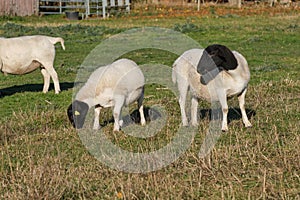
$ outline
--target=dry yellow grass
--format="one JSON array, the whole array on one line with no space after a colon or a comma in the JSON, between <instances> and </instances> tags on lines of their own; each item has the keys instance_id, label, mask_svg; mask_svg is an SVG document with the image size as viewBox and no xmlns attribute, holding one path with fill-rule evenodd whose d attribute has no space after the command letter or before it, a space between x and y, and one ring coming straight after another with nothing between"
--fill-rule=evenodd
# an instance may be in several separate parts
<instances>
[{"instance_id":1,"label":"dry yellow grass","mask_svg":"<svg viewBox=\"0 0 300 200\"><path fill-rule=\"evenodd\" d=\"M166 167L156 171L142 174L128 173L112 169L99 161L88 151L81 141L78 133L72 128L67 119L66 110L72 99L72 84L76 76L76 70L89 50L105 38L120 32L113 24L122 24L127 27L126 22L132 22L131 26L141 26L154 25L155 21L143 18L133 22L132 18L110 19L107 23L100 20L78 25L61 22L59 18L52 19L55 27L50 26L30 27L31 21L14 22L0 21L3 25L0 32L7 36L36 33L62 34L66 41L66 51L57 50L56 66L63 88L62 94L54 95L52 91L45 95L38 92L43 80L38 72L20 77L0 76L0 188L0 199L300 199L300 151L299 147L300 141L300 107L299 40L300 36L299 17L286 17L284 21L277 17L268 17L264 15L252 17L232 16L222 17L210 16L206 18L192 16L187 23L185 18L169 18L165 20L158 20L157 24L168 23L164 27L177 28L204 45L216 42L225 44L242 52L249 61L252 76L246 98L246 106L253 128L249 129L244 128L236 99L229 99L229 131L221 136L210 155L202 159L197 156L209 126L209 103L201 102L199 106L199 126L195 137L189 149L177 160ZM161 86L153 85L146 85L145 104L146 108L156 104L167 106L168 117L167 124L158 135L149 139L139 139L126 135L122 132L112 133L112 123L108 123L103 129L108 137L116 144L128 150L145 152L161 147L170 142L179 126L180 118L179 106L174 95L166 90L156 90ZM132 52L126 55L140 64L151 62L161 62L170 66L177 56L161 51L141 50L141 52ZM106 109L102 116L101 123L111 120L111 111ZM111 28L98 26L103 23ZM129 111L136 109L134 104Z\"/></svg>"}]
</instances>

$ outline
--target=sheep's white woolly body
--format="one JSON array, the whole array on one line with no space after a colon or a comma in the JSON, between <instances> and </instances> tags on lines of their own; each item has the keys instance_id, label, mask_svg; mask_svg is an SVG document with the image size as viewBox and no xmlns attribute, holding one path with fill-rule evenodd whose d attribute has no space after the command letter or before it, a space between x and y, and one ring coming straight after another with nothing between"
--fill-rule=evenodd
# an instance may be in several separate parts
<instances>
[{"instance_id":1,"label":"sheep's white woolly body","mask_svg":"<svg viewBox=\"0 0 300 200\"><path fill-rule=\"evenodd\" d=\"M144 78L143 74L135 62L127 59L120 59L113 63L104 67L99 68L93 72L84 86L80 90L76 96L76 100L84 102L90 107L97 105L101 105L95 109L95 114L94 129L99 129L99 116L101 107L110 107L114 106L114 113L115 123L114 130L118 130L122 124L122 120L118 123L117 123L121 109L124 105L126 106L134 102L134 101L138 101L139 110L141 115L141 122L143 126L145 122L142 103L143 100Z\"/></svg>"},{"instance_id":2,"label":"sheep's white woolly body","mask_svg":"<svg viewBox=\"0 0 300 200\"><path fill-rule=\"evenodd\" d=\"M76 96L76 100L79 100L87 103L90 107L99 104L103 107L109 107L114 106L113 98L117 95L122 95L126 96L125 101L125 105L129 104L136 100L141 93L144 85L144 77L138 66L134 62L127 59L121 59L107 66L98 68L97 70L93 72L84 86L80 90Z\"/></svg>"},{"instance_id":3,"label":"sheep's white woolly body","mask_svg":"<svg viewBox=\"0 0 300 200\"><path fill-rule=\"evenodd\" d=\"M246 115L244 104L244 100L247 89L247 86L250 79L250 73L246 59L242 55L235 51L233 53L238 62L238 67L234 70L222 71L212 80L207 85L203 85L200 81L200 75L197 71L197 65L203 53L203 49L192 49L183 53L174 63L172 77L174 83L178 82L178 87L180 94L179 104L181 108L182 122L185 127L188 123L185 111L185 106L186 96L189 88L192 94L191 117L192 125L197 125L197 113L198 99L204 99L208 101L220 101L223 112L222 130L224 131L228 130L227 123L227 115L228 111L227 98L238 94L243 121L246 127L250 127L251 125Z\"/></svg>"},{"instance_id":4,"label":"sheep's white woolly body","mask_svg":"<svg viewBox=\"0 0 300 200\"><path fill-rule=\"evenodd\" d=\"M65 50L64 41L61 37L52 37L37 35L35 36L27 36L12 38L0 38L0 70L5 74L13 74L18 75L25 74L31 72L37 68L41 66L41 72L44 77L44 85L43 92L45 93L48 91L50 83L50 77L52 77L54 83L55 89L55 93L59 93L60 90L58 78L57 74L54 69L53 64L55 56L55 44L59 41Z\"/></svg>"}]
</instances>

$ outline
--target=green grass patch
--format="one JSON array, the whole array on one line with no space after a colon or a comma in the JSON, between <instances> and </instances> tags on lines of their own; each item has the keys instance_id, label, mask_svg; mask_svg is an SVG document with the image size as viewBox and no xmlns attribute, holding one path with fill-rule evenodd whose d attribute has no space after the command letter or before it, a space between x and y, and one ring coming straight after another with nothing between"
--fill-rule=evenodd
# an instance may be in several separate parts
<instances>
[{"instance_id":1,"label":"green grass patch","mask_svg":"<svg viewBox=\"0 0 300 200\"><path fill-rule=\"evenodd\" d=\"M66 21L62 16L28 17L0 17L0 35L4 37L37 34L60 36L65 39L66 51L57 44L56 49L55 67L63 90L59 95L54 95L53 84L47 94L42 94L43 80L39 70L20 76L0 75L0 199L118 199L247 199L298 199L300 184L299 173L300 159L299 138L300 102L300 39L299 13L283 14L279 17L262 15L250 16L222 15L212 10L209 16L197 16L156 18L153 13L137 19L134 14L128 16L103 20L99 19L83 20L79 22ZM251 79L246 99L246 106L253 128L249 129L244 128L238 108L237 98L229 99L229 131L221 136L210 155L203 160L197 156L209 126L209 115L210 103L200 101L199 108L200 118L197 133L189 149L177 160L169 166L154 172L143 174L131 174L111 169L94 158L86 149L82 143L77 132L72 128L67 119L66 110L72 99L74 82L79 68L90 51L107 38L134 27L146 27L155 26L173 29L189 36L204 47L213 43L221 43L242 53L248 61L251 73ZM180 110L175 95L158 84L146 85L144 103L146 108L155 105L164 105L168 114L167 124L153 138L141 139L126 135L123 131L116 133L112 132L113 123L107 123L103 128L106 135L113 143L129 151L136 152L149 152L163 147L171 141L180 125ZM122 55L135 61L140 65L150 63L171 66L178 55L155 49L142 49ZM101 115L101 124L106 124L112 117L111 109L106 109ZM136 104L129 107L129 112L136 110Z\"/></svg>"}]
</instances>

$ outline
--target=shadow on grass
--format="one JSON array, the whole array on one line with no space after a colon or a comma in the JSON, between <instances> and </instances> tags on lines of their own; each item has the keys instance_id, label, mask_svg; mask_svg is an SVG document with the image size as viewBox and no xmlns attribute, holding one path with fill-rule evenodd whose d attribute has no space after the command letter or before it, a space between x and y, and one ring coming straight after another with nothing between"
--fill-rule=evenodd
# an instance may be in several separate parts
<instances>
[{"instance_id":1,"label":"shadow on grass","mask_svg":"<svg viewBox=\"0 0 300 200\"><path fill-rule=\"evenodd\" d=\"M23 85L16 85L11 87L0 89L0 98L2 98L6 96L10 96L16 94L14 93L29 92L42 92L43 88L43 84L27 84ZM74 87L74 82L63 82L65 83L60 83L61 92L62 91L67 90ZM48 93L54 90L54 86L51 82Z\"/></svg>"},{"instance_id":2,"label":"shadow on grass","mask_svg":"<svg viewBox=\"0 0 300 200\"><path fill-rule=\"evenodd\" d=\"M123 123L123 128L130 125L131 124L140 124L140 115L138 109L135 110L129 114L122 117ZM144 107L144 113L146 121L146 122L150 123L149 122L161 119L163 117L159 110L152 108L148 107ZM241 112L240 108L230 108L228 112L228 123L235 120L241 120L242 118ZM212 111L211 109L202 109L198 111L198 120L209 119L211 119ZM249 120L256 115L256 111L251 109L246 109L246 112ZM106 126L110 123L114 123L114 120L112 116L109 120L107 120L100 124L101 128ZM222 116L220 115L221 116L217 116L219 120L222 120Z\"/></svg>"},{"instance_id":3,"label":"shadow on grass","mask_svg":"<svg viewBox=\"0 0 300 200\"><path fill-rule=\"evenodd\" d=\"M140 119L141 121L140 115L138 109L136 109L129 114L124 116L122 116L123 124L123 128L130 125L131 124L140 124ZM156 120L158 120L163 117L161 113L157 109L148 107L144 107L144 114L146 122L150 122ZM107 120L100 124L101 127L105 127L106 126L110 123L114 123L114 121L113 116L111 119Z\"/></svg>"},{"instance_id":4,"label":"shadow on grass","mask_svg":"<svg viewBox=\"0 0 300 200\"><path fill-rule=\"evenodd\" d=\"M241 120L242 118L242 116L240 108L239 108L233 107L235 108L229 108L228 115L228 123L235 120ZM202 110L198 111L198 119L204 119L206 118L211 119L212 115L212 110L210 109L200 109ZM245 109L249 120L256 115L256 111L251 109ZM217 119L222 120L222 115L220 115L215 117L217 117ZM221 110L218 112L222 114Z\"/></svg>"}]
</instances>

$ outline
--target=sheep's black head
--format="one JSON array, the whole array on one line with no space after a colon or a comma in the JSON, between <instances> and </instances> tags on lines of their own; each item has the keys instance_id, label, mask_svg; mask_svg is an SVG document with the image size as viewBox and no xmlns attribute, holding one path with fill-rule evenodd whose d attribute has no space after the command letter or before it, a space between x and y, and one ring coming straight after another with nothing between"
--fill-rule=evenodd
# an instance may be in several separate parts
<instances>
[{"instance_id":1,"label":"sheep's black head","mask_svg":"<svg viewBox=\"0 0 300 200\"><path fill-rule=\"evenodd\" d=\"M210 81L214 79L222 70L232 70L236 69L238 65L237 60L232 52L228 47L221 45L218 44L214 44L209 46L204 50L199 62L197 66L197 72L202 75L200 80L202 84L206 85Z\"/></svg>"},{"instance_id":2,"label":"sheep's black head","mask_svg":"<svg viewBox=\"0 0 300 200\"><path fill-rule=\"evenodd\" d=\"M70 121L74 128L81 129L83 126L89 107L86 103L76 100L68 107L67 113Z\"/></svg>"},{"instance_id":3,"label":"sheep's black head","mask_svg":"<svg viewBox=\"0 0 300 200\"><path fill-rule=\"evenodd\" d=\"M215 68L219 68L220 72L222 70L233 70L237 68L238 64L237 60L231 50L227 47L223 45L215 44L213 44L204 49L203 55L202 55L198 64L197 69L198 73L202 74L202 75L206 73L207 72L214 70Z\"/></svg>"}]
</instances>

